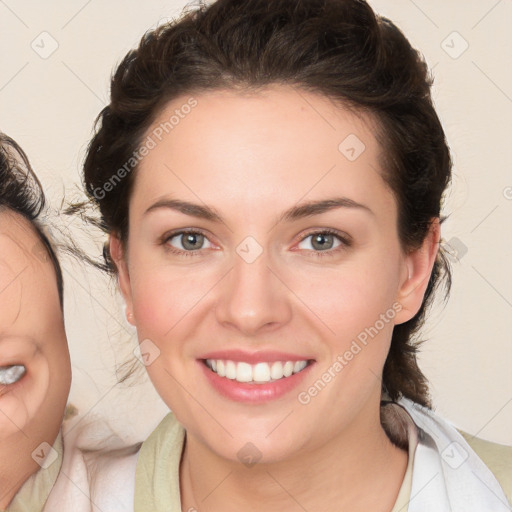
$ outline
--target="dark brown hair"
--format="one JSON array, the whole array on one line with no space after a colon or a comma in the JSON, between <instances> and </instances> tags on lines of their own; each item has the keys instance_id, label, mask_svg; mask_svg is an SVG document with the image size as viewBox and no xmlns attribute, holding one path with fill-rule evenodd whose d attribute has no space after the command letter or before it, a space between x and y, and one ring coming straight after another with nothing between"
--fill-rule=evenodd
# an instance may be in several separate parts
<instances>
[{"instance_id":1,"label":"dark brown hair","mask_svg":"<svg viewBox=\"0 0 512 512\"><path fill-rule=\"evenodd\" d=\"M421 56L392 22L375 14L364 0L218 0L209 6L203 6L144 35L138 48L128 53L117 68L111 82L111 102L98 116L95 135L89 145L84 167L84 183L89 198L100 210L102 228L108 233L116 233L124 243L128 235L128 207L137 165L133 158L154 119L169 101L179 96L215 89L256 90L272 84L280 84L323 95L358 112L369 115L377 122L379 142L384 150L381 164L383 176L396 198L398 210L398 232L403 247L408 251L419 247L427 235L432 219L440 217L442 197L451 177L451 159L443 130L431 99L432 79ZM417 365L416 356L419 341L413 339L422 324L435 289L445 275L448 294L451 281L450 272L444 253L440 250L419 312L410 320L395 327L383 375L383 388L393 400L403 395L423 405L430 406L427 381ZM115 271L107 248L104 254L111 269Z\"/></svg>"},{"instance_id":2,"label":"dark brown hair","mask_svg":"<svg viewBox=\"0 0 512 512\"><path fill-rule=\"evenodd\" d=\"M61 267L55 251L48 237L44 232L44 228L39 219L46 206L46 199L40 182L32 168L27 156L20 146L10 137L0 131L0 210L7 209L18 213L24 217L30 222L43 245L55 269L58 292L61 308L63 308L63 280Z\"/></svg>"}]
</instances>

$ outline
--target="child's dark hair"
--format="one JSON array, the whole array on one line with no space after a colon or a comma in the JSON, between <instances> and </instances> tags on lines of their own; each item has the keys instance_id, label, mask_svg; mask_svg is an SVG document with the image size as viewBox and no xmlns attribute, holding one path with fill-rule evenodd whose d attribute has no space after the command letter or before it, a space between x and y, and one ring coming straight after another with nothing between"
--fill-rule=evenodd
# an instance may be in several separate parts
<instances>
[{"instance_id":1,"label":"child's dark hair","mask_svg":"<svg viewBox=\"0 0 512 512\"><path fill-rule=\"evenodd\" d=\"M7 209L16 212L26 218L32 225L45 248L54 266L61 308L63 307L63 282L62 271L56 254L50 241L44 232L42 226L38 220L46 205L46 199L41 184L33 170L25 153L15 141L5 134L0 132L0 211Z\"/></svg>"},{"instance_id":2,"label":"child's dark hair","mask_svg":"<svg viewBox=\"0 0 512 512\"><path fill-rule=\"evenodd\" d=\"M167 103L178 96L216 89L257 90L271 84L281 84L321 94L347 107L372 117L378 126L376 135L383 149L381 165L383 176L395 196L398 209L398 232L404 250L416 249L424 242L433 218L440 218L443 194L451 179L451 159L444 132L431 100L431 80L425 61L392 22L375 14L364 0L217 0L145 34L138 48L128 53L117 68L111 83L111 101L98 116L95 135L89 145L84 167L84 182L88 197L101 211L102 227L106 233L116 233L125 243L128 233L128 207L137 166L127 173L126 165L142 142L148 128ZM416 355L419 342L415 338L437 286L445 277L447 297L451 282L449 266L441 247L420 310L412 319L394 328L391 346L384 368L383 387L393 400L403 395L423 405L431 406L427 381L417 364ZM124 169L123 178L110 183L117 169ZM107 246L105 254L110 269L115 272Z\"/></svg>"}]
</instances>

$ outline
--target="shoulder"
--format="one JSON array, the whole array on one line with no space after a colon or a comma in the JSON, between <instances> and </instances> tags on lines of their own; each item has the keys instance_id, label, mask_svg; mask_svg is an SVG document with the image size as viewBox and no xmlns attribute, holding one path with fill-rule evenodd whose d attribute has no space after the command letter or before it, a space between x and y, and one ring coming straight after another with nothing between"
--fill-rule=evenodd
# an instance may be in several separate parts
<instances>
[{"instance_id":1,"label":"shoulder","mask_svg":"<svg viewBox=\"0 0 512 512\"><path fill-rule=\"evenodd\" d=\"M143 447L159 445L161 443L169 444L178 443L181 441L184 433L184 429L172 412L169 412L161 421L146 440L143 443Z\"/></svg>"},{"instance_id":2,"label":"shoulder","mask_svg":"<svg viewBox=\"0 0 512 512\"><path fill-rule=\"evenodd\" d=\"M100 419L88 420L78 417L64 423L63 428L64 451L61 471L47 501L44 512L71 510L75 512L122 512L133 511L133 497L136 465L140 444L128 445L114 433L108 424Z\"/></svg>"},{"instance_id":3,"label":"shoulder","mask_svg":"<svg viewBox=\"0 0 512 512\"><path fill-rule=\"evenodd\" d=\"M508 447L470 437L471 445L455 424L431 409L402 396L398 401L407 411L418 428L419 438L418 454L423 468L428 468L427 474L441 474L443 478L439 481L438 498L444 496L444 505L456 503L459 510L473 511L488 510L510 510L506 503L511 501L510 482L511 475L510 458L510 451ZM426 475L424 471L419 473L420 479Z\"/></svg>"},{"instance_id":4,"label":"shoulder","mask_svg":"<svg viewBox=\"0 0 512 512\"><path fill-rule=\"evenodd\" d=\"M180 510L179 466L183 448L185 443L185 429L178 421L173 413L169 413L142 444L137 465L134 499L135 510L161 510L161 505L165 504L167 510Z\"/></svg>"},{"instance_id":5,"label":"shoulder","mask_svg":"<svg viewBox=\"0 0 512 512\"><path fill-rule=\"evenodd\" d=\"M478 438L458 429L459 432L474 451L491 471L500 484L507 497L508 501L512 506L512 446L503 445Z\"/></svg>"},{"instance_id":6,"label":"shoulder","mask_svg":"<svg viewBox=\"0 0 512 512\"><path fill-rule=\"evenodd\" d=\"M139 454L140 443L122 448L90 452L83 454L89 475L90 495L93 511L110 512L133 512L133 500L134 496L136 467Z\"/></svg>"},{"instance_id":7,"label":"shoulder","mask_svg":"<svg viewBox=\"0 0 512 512\"><path fill-rule=\"evenodd\" d=\"M173 467L176 461L180 458L185 436L185 432L184 428L177 420L172 412L164 417L160 423L150 435L142 444L140 448L140 456L137 471L137 475L139 478L143 476L147 479L154 475Z\"/></svg>"}]
</instances>

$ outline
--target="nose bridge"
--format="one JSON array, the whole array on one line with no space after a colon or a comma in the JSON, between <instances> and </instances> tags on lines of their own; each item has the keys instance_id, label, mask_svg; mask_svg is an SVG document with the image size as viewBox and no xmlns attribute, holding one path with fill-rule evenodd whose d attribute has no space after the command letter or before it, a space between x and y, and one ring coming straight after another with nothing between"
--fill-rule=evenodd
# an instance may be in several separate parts
<instances>
[{"instance_id":1,"label":"nose bridge","mask_svg":"<svg viewBox=\"0 0 512 512\"><path fill-rule=\"evenodd\" d=\"M246 240L237 247L237 254L233 255L233 269L228 275L216 309L217 318L220 323L230 324L246 334L253 334L263 328L275 327L287 322L290 317L291 311L286 292L286 288L274 274L271 264L268 251L256 245L254 240Z\"/></svg>"}]
</instances>

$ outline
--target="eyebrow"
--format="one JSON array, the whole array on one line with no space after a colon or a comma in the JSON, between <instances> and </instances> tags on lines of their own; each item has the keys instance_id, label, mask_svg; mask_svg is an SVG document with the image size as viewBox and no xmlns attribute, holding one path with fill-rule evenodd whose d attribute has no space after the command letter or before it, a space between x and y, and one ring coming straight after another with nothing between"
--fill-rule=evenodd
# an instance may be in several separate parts
<instances>
[{"instance_id":1,"label":"eyebrow","mask_svg":"<svg viewBox=\"0 0 512 512\"><path fill-rule=\"evenodd\" d=\"M277 222L289 222L308 217L321 214L337 208L345 208L356 209L374 215L374 212L367 206L345 197L337 197L333 198L313 201L294 206L282 213ZM171 209L187 215L214 222L225 223L224 220L213 208L177 199L161 199L149 207L144 213L145 215L153 211L161 209Z\"/></svg>"}]
</instances>

